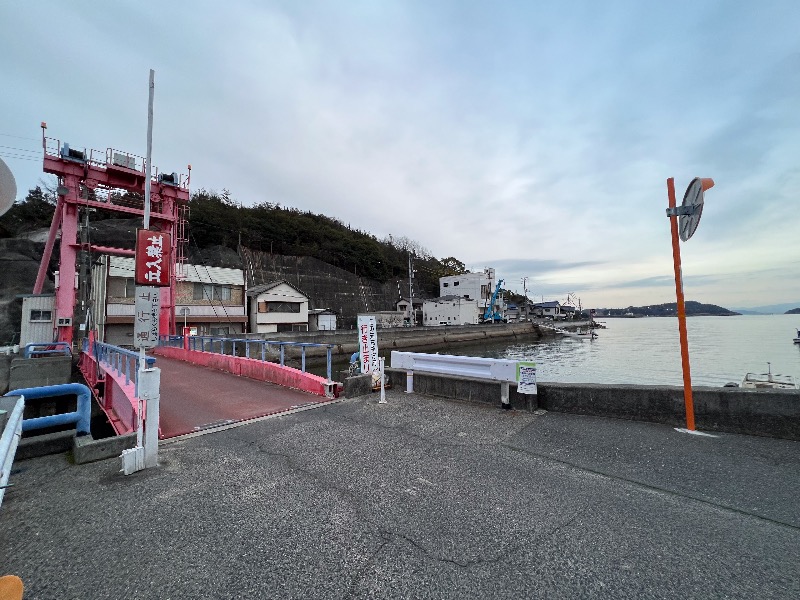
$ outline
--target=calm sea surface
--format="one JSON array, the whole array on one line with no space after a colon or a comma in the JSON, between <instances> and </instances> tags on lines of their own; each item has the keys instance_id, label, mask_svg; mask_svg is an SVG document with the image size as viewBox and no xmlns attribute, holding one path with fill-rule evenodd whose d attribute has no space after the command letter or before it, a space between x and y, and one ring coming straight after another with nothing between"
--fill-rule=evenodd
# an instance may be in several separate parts
<instances>
[{"instance_id":1,"label":"calm sea surface","mask_svg":"<svg viewBox=\"0 0 800 600\"><path fill-rule=\"evenodd\" d=\"M548 382L682 385L681 364L677 318L613 318L604 320L608 329L597 330L599 337L593 341L564 337L534 343L461 346L438 349L439 353L532 360L537 363L537 380ZM767 361L771 362L772 374L791 375L800 382L800 344L794 344L793 339L800 324L800 315L772 315L768 316L692 317L687 319L692 386L721 386L728 382L740 382L746 372L767 372Z\"/></svg>"}]
</instances>

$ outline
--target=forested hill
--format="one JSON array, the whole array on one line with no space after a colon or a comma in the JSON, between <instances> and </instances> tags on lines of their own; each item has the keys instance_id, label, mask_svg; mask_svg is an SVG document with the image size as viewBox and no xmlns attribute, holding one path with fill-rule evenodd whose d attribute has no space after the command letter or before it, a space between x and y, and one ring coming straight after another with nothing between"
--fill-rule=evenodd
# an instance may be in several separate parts
<instances>
[{"instance_id":1,"label":"forested hill","mask_svg":"<svg viewBox=\"0 0 800 600\"><path fill-rule=\"evenodd\" d=\"M391 279L407 279L409 253L413 258L415 274L414 291L425 296L438 296L438 278L466 272L464 264L453 257L436 259L421 244L402 235L380 240L370 233L354 229L335 218L265 202L249 207L242 206L225 191L219 194L200 189L192 194L189 205L189 244L195 251L221 245L236 251L240 245L249 249L277 255L312 257L363 278L385 283ZM55 205L55 199L52 193L37 187L22 201L15 204L7 214L0 217L0 238L17 236L23 233L49 227ZM106 219L115 215L96 210L91 217L94 221ZM127 195L124 200L129 201L133 195Z\"/></svg>"},{"instance_id":2,"label":"forested hill","mask_svg":"<svg viewBox=\"0 0 800 600\"><path fill-rule=\"evenodd\" d=\"M635 307L631 306L626 308L614 309L599 309L601 313L608 316L632 316L636 317L655 316L677 316L677 303L664 303L666 304ZM711 304L705 304L694 301L685 301L686 316L732 316L740 314L719 306Z\"/></svg>"}]
</instances>

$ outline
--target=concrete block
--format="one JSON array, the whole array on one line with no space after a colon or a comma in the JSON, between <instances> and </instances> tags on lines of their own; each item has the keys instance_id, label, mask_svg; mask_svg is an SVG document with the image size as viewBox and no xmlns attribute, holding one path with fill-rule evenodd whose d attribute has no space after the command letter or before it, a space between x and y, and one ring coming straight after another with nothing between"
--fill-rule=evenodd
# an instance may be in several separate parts
<instances>
[{"instance_id":1,"label":"concrete block","mask_svg":"<svg viewBox=\"0 0 800 600\"><path fill-rule=\"evenodd\" d=\"M64 431L30 437L23 437L20 441L15 456L15 460L23 460L53 454L58 454L66 452L72 449L72 441L75 436L75 429Z\"/></svg>"},{"instance_id":2,"label":"concrete block","mask_svg":"<svg viewBox=\"0 0 800 600\"><path fill-rule=\"evenodd\" d=\"M135 432L133 433L96 440L89 436L74 437L73 450L74 459L76 464L83 464L109 458L119 457L124 450L132 448L136 446L136 440L137 436Z\"/></svg>"},{"instance_id":3,"label":"concrete block","mask_svg":"<svg viewBox=\"0 0 800 600\"><path fill-rule=\"evenodd\" d=\"M9 385L10 390L63 384L70 383L72 370L72 358L67 356L59 356L57 357L29 358L13 358L11 362Z\"/></svg>"},{"instance_id":4,"label":"concrete block","mask_svg":"<svg viewBox=\"0 0 800 600\"><path fill-rule=\"evenodd\" d=\"M358 376L349 377L344 380L344 398L352 398L370 394L372 391L372 374L363 374Z\"/></svg>"}]
</instances>

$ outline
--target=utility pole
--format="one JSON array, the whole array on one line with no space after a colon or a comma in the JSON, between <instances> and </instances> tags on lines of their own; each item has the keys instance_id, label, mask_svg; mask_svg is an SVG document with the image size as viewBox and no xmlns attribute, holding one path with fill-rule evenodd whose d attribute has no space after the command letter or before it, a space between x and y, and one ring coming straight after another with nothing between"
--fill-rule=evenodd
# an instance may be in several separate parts
<instances>
[{"instance_id":1,"label":"utility pole","mask_svg":"<svg viewBox=\"0 0 800 600\"><path fill-rule=\"evenodd\" d=\"M527 281L530 277L524 276L521 280L523 284L524 294L524 299L525 317L526 321L529 317L529 314L527 294Z\"/></svg>"},{"instance_id":2,"label":"utility pole","mask_svg":"<svg viewBox=\"0 0 800 600\"><path fill-rule=\"evenodd\" d=\"M412 287L413 273L412 258L411 253L409 250L408 263L409 289L409 324L414 327L415 323L414 314L413 303L413 291Z\"/></svg>"}]
</instances>

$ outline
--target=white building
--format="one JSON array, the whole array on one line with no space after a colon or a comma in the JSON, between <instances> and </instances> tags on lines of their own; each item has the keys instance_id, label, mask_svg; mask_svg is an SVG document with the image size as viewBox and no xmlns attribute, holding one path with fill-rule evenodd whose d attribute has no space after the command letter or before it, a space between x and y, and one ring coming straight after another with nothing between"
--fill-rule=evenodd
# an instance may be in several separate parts
<instances>
[{"instance_id":1,"label":"white building","mask_svg":"<svg viewBox=\"0 0 800 600\"><path fill-rule=\"evenodd\" d=\"M491 301L497 284L494 268L487 268L482 272L468 273L440 278L440 297L451 296L460 296L468 300L476 300L476 311L479 319L482 317ZM498 297L495 301L494 309L502 315L505 307L502 297Z\"/></svg>"},{"instance_id":2,"label":"white building","mask_svg":"<svg viewBox=\"0 0 800 600\"><path fill-rule=\"evenodd\" d=\"M249 288L246 293L249 301L250 311L250 332L260 334L293 331L308 331L309 318L308 297L286 281L281 280Z\"/></svg>"},{"instance_id":3,"label":"white building","mask_svg":"<svg viewBox=\"0 0 800 600\"><path fill-rule=\"evenodd\" d=\"M459 296L450 295L430 300L425 300L423 306L423 326L462 325L476 324L480 321L477 300Z\"/></svg>"},{"instance_id":4,"label":"white building","mask_svg":"<svg viewBox=\"0 0 800 600\"><path fill-rule=\"evenodd\" d=\"M328 309L309 309L309 331L335 331L337 328L337 324L336 313Z\"/></svg>"},{"instance_id":5,"label":"white building","mask_svg":"<svg viewBox=\"0 0 800 600\"><path fill-rule=\"evenodd\" d=\"M55 293L33 295L21 295L22 301L21 330L19 344L21 348L30 343L52 342L55 338L56 333L54 320L55 310Z\"/></svg>"}]
</instances>

